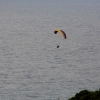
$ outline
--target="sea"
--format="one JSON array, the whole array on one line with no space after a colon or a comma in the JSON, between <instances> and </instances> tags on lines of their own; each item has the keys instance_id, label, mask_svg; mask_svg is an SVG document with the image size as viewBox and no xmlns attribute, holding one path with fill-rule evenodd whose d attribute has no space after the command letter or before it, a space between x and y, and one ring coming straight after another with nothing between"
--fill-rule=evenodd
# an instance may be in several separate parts
<instances>
[{"instance_id":1,"label":"sea","mask_svg":"<svg viewBox=\"0 0 100 100\"><path fill-rule=\"evenodd\" d=\"M0 0L0 100L58 100L59 97L62 100L67 100L82 90L86 89L90 91L100 90L100 1L98 0ZM63 30L66 33L67 39L64 39L60 33L54 34L54 31L57 29ZM56 47L59 45L59 48Z\"/></svg>"}]
</instances>

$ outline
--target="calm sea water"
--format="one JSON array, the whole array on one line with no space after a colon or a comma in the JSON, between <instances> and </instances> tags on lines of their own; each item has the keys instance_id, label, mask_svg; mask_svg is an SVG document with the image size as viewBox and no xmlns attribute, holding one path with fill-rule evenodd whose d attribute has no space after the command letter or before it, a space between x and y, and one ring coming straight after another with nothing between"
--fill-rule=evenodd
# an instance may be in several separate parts
<instances>
[{"instance_id":1,"label":"calm sea water","mask_svg":"<svg viewBox=\"0 0 100 100\"><path fill-rule=\"evenodd\" d=\"M11 1L1 0L0 3L0 100L57 100L57 98L61 98L61 100L65 100L73 96L78 92L84 89L95 90L100 88L100 4L95 2L96 3L89 3L87 4L83 2L82 4L77 2L76 4L66 3L69 1L63 2L60 0L49 0L48 2L45 0L29 0ZM59 34L54 35L53 31L56 29L61 29L65 31L67 36L66 40ZM61 47L56 48L57 44Z\"/></svg>"}]
</instances>

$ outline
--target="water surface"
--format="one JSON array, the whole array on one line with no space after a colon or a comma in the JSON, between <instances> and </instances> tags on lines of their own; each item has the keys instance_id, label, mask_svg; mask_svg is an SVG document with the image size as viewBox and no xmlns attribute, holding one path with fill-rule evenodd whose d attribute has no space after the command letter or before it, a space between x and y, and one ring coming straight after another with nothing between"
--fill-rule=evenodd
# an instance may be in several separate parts
<instances>
[{"instance_id":1,"label":"water surface","mask_svg":"<svg viewBox=\"0 0 100 100\"><path fill-rule=\"evenodd\" d=\"M54 1L52 0L48 2L44 0L35 1L29 0L30 1L25 0L17 1L11 1L7 2L6 0L2 1L0 1L0 100L57 100L57 98L61 98L61 100L65 100L71 97L76 93L84 89L95 90L100 88L100 20L100 4L91 2L87 3L82 3L77 1L74 5L66 0L66 3L60 1L56 4L57 0ZM56 29L61 29L65 31L68 38L66 40L58 34L55 35L53 32ZM56 48L57 44L61 47Z\"/></svg>"}]
</instances>

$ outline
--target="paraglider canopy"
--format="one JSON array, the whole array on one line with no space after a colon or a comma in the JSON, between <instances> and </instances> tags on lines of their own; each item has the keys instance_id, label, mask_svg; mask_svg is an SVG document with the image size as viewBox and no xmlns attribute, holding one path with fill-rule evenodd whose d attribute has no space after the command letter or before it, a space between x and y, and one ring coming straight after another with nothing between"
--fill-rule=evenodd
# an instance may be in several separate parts
<instances>
[{"instance_id":1,"label":"paraglider canopy","mask_svg":"<svg viewBox=\"0 0 100 100\"><path fill-rule=\"evenodd\" d=\"M67 38L66 33L62 30L55 30L54 33L55 34L59 33L58 32L66 39Z\"/></svg>"}]
</instances>

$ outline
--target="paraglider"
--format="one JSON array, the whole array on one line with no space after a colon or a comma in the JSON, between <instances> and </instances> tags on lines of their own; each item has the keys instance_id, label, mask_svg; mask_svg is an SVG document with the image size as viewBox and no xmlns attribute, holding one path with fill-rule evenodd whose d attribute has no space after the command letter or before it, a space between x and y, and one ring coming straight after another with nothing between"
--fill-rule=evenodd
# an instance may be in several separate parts
<instances>
[{"instance_id":1,"label":"paraglider","mask_svg":"<svg viewBox=\"0 0 100 100\"><path fill-rule=\"evenodd\" d=\"M63 37L65 40L67 38L66 33L62 30L56 30L55 29L54 34L60 33ZM57 48L59 48L59 45L57 45Z\"/></svg>"},{"instance_id":2,"label":"paraglider","mask_svg":"<svg viewBox=\"0 0 100 100\"><path fill-rule=\"evenodd\" d=\"M62 30L55 30L54 33L55 34L59 33L58 32L66 39L67 38L66 33Z\"/></svg>"}]
</instances>

